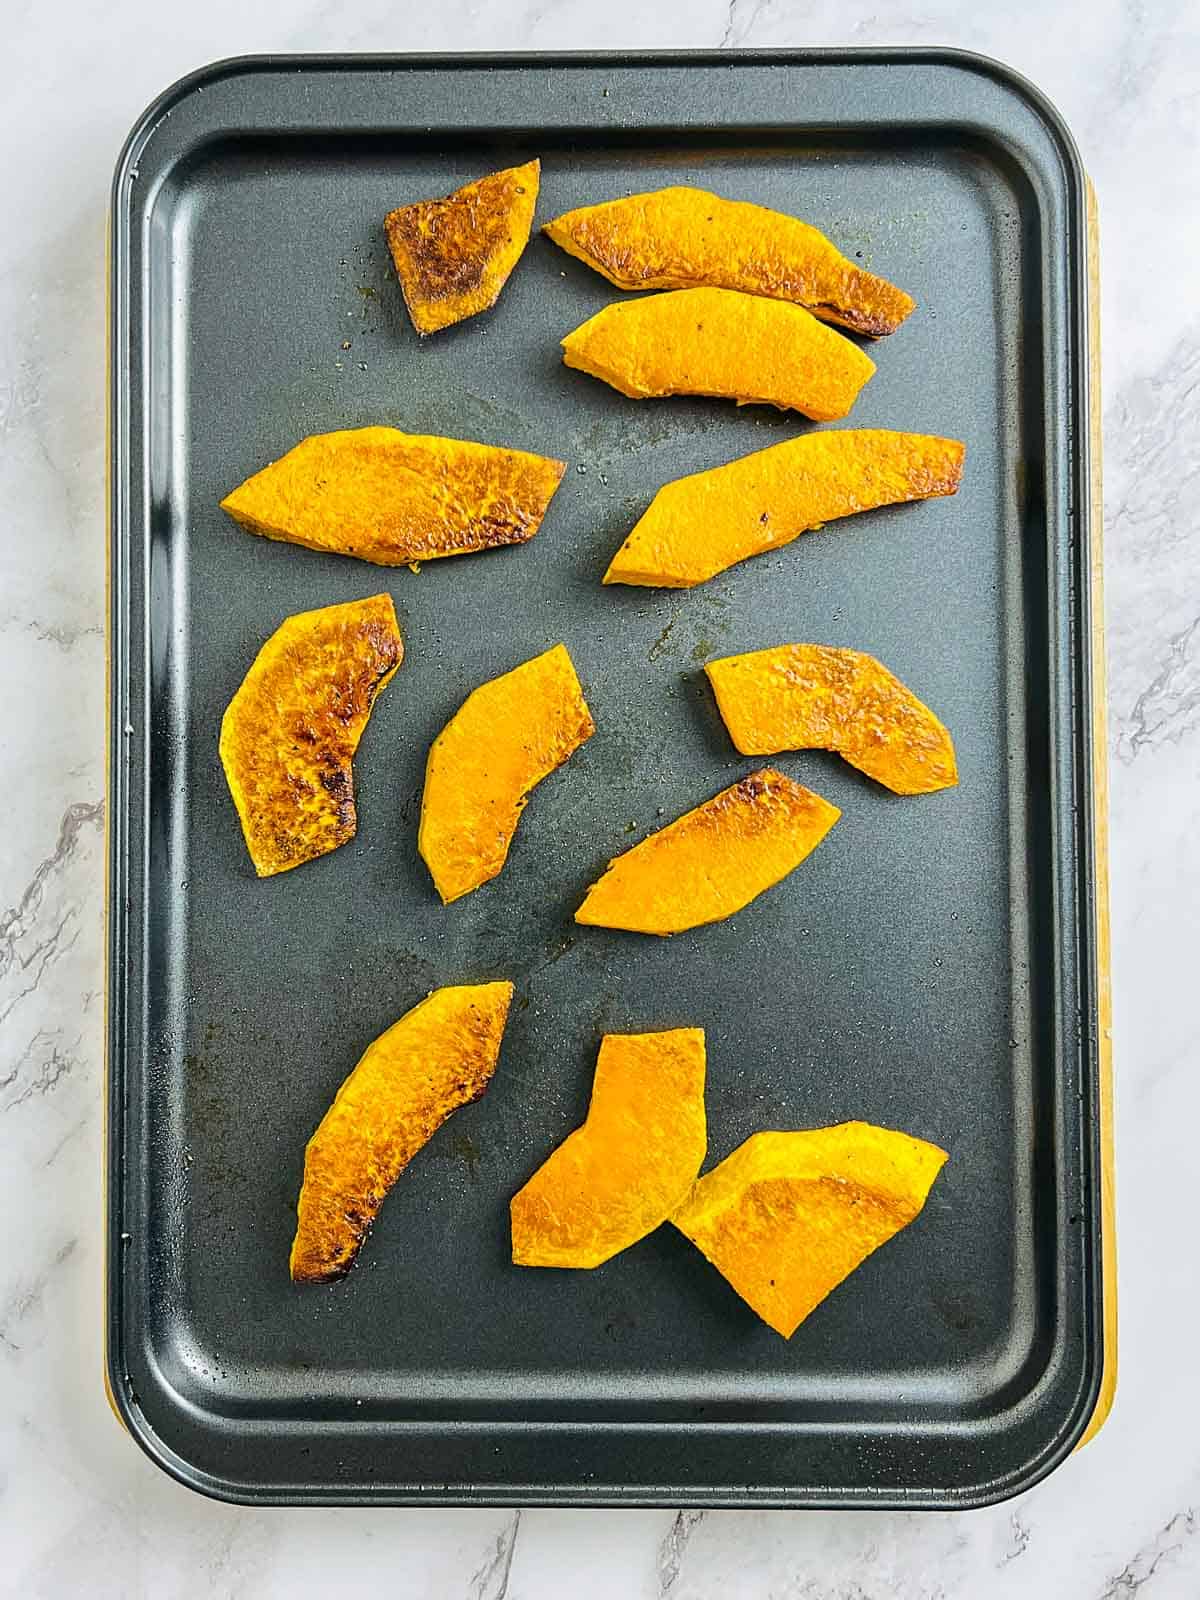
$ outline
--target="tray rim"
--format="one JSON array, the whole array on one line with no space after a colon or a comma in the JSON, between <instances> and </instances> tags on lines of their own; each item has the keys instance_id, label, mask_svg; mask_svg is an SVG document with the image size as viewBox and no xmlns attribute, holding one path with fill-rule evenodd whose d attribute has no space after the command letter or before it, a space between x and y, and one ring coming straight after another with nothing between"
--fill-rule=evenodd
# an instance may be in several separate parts
<instances>
[{"instance_id":1,"label":"tray rim","mask_svg":"<svg viewBox=\"0 0 1200 1600\"><path fill-rule=\"evenodd\" d=\"M1107 1344L1115 1342L1115 1288L1103 1270L1112 1242L1111 1174L1103 1159L1111 1150L1107 913L1107 832L1099 783L1106 770L1102 702L1097 702L1095 668L1104 658L1098 438L1087 422L1098 406L1098 376L1090 363L1094 288L1088 272L1089 181L1069 125L1045 93L1010 65L981 53L939 45L740 50L251 53L219 58L181 76L151 100L121 145L111 182L105 259L106 439L106 689L109 709L105 820L104 1327L103 1382L113 1415L150 1459L176 1481L214 1500L243 1505L413 1505L659 1507L681 1504L712 1508L965 1509L999 1503L1036 1485L1100 1429L1109 1411L1116 1378ZM128 525L129 419L124 367L113 355L122 349L122 310L127 310L129 231L122 198L140 155L163 117L196 92L227 79L263 73L621 68L866 66L939 66L989 77L1034 110L1064 163L1070 230L1068 272L1079 291L1070 299L1068 341L1072 410L1081 420L1070 465L1081 489L1074 508L1088 590L1075 616L1071 668L1079 691L1073 723L1078 811L1073 838L1078 870L1078 968L1088 1063L1080 1176L1088 1206L1084 1293L1085 1378L1058 1436L1020 1470L965 1490L836 1491L823 1497L772 1489L650 1485L522 1484L514 1487L422 1486L370 1494L329 1484L263 1490L257 1483L217 1477L178 1454L155 1429L137 1402L123 1356L124 1325L116 1265L121 1256L124 1177L119 1134L125 1083L125 976L128 951L126 724L116 697L129 669L127 544L118 536ZM775 1431L757 1424L733 1424L733 1429ZM605 1424L618 1432L640 1425ZM544 1432L563 1424L531 1424Z\"/></svg>"}]
</instances>

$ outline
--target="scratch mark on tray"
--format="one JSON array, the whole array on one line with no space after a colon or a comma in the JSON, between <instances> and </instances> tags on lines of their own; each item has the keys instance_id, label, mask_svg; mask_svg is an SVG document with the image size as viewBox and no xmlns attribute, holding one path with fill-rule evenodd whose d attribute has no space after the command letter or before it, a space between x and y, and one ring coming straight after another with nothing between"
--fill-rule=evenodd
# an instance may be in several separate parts
<instances>
[{"instance_id":1,"label":"scratch mark on tray","mask_svg":"<svg viewBox=\"0 0 1200 1600\"><path fill-rule=\"evenodd\" d=\"M531 984L535 978L569 954L574 947L575 941L573 937L568 936L562 942L560 946L529 971L526 977L526 984Z\"/></svg>"},{"instance_id":2,"label":"scratch mark on tray","mask_svg":"<svg viewBox=\"0 0 1200 1600\"><path fill-rule=\"evenodd\" d=\"M656 661L665 651L672 632L678 619L677 615L671 617L648 652L647 659L650 663Z\"/></svg>"}]
</instances>

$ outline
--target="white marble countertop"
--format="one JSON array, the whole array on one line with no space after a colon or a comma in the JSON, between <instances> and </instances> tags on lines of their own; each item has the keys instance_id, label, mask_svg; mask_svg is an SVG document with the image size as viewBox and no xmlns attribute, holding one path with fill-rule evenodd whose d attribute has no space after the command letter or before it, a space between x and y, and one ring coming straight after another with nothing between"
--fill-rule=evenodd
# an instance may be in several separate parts
<instances>
[{"instance_id":1,"label":"white marble countertop","mask_svg":"<svg viewBox=\"0 0 1200 1600\"><path fill-rule=\"evenodd\" d=\"M1200 315L1188 290L1200 252L1200 33L1193 0L1013 0L993 7L960 0L664 0L655 6L623 0L451 0L416 8L385 1L208 0L201 6L14 2L4 8L5 89L0 105L0 595L1 768L14 800L0 843L0 1205L8 1221L0 1263L0 1590L15 1596L203 1596L380 1593L493 1600L791 1597L797 1600L1193 1597L1200 1593L1200 1390L1194 1317L1200 1314L1192 1189L1200 1100L1191 994L1200 940ZM103 250L109 174L125 130L158 89L212 58L257 51L954 44L1005 59L1043 86L1071 122L1100 195L1102 240L1122 1365L1117 1407L1101 1437L1030 1494L992 1510L954 1515L493 1511L248 1511L207 1502L169 1481L119 1432L100 1384L103 677Z\"/></svg>"}]
</instances>

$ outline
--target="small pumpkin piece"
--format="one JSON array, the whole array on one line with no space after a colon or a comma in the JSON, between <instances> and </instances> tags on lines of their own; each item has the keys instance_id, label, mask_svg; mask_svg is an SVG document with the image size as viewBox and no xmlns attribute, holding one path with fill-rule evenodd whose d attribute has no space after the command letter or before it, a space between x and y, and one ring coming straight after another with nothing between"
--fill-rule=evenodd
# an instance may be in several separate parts
<instances>
[{"instance_id":1,"label":"small pumpkin piece","mask_svg":"<svg viewBox=\"0 0 1200 1600\"><path fill-rule=\"evenodd\" d=\"M808 434L739 458L727 465L672 481L662 487L614 557L603 583L689 589L748 557L781 547L834 519L892 504L956 493L961 477L965 448L960 442L939 437L872 429L846 429Z\"/></svg>"},{"instance_id":2,"label":"small pumpkin piece","mask_svg":"<svg viewBox=\"0 0 1200 1600\"><path fill-rule=\"evenodd\" d=\"M402 662L403 646L391 596L381 595L298 614L287 619L264 644L222 718L219 753L255 870L261 878L280 873L339 847L355 835L357 822L352 761L376 698Z\"/></svg>"},{"instance_id":3,"label":"small pumpkin piece","mask_svg":"<svg viewBox=\"0 0 1200 1600\"><path fill-rule=\"evenodd\" d=\"M874 1251L902 1230L920 1213L933 1183L948 1157L945 1151L926 1141L860 1121L807 1132L765 1132L752 1136L718 1166L698 1180L672 1221L767 1324L789 1339L801 1322Z\"/></svg>"},{"instance_id":4,"label":"small pumpkin piece","mask_svg":"<svg viewBox=\"0 0 1200 1600\"><path fill-rule=\"evenodd\" d=\"M954 746L949 732L935 714L873 656L855 650L811 644L791 644L711 661L705 667L724 723L736 748L745 755L768 755L790 750L819 748L838 752L847 762L899 795L931 793L958 784Z\"/></svg>"},{"instance_id":5,"label":"small pumpkin piece","mask_svg":"<svg viewBox=\"0 0 1200 1600\"><path fill-rule=\"evenodd\" d=\"M420 335L431 333L492 307L528 243L539 188L540 162L536 160L487 175L443 198L416 202L393 210L385 219L386 237L411 320Z\"/></svg>"},{"instance_id":6,"label":"small pumpkin piece","mask_svg":"<svg viewBox=\"0 0 1200 1600\"><path fill-rule=\"evenodd\" d=\"M797 410L809 418L828 421L845 417L876 367L860 348L798 306L720 288L700 288L613 302L562 340L565 364L600 379L629 397L639 399L683 394L712 396Z\"/></svg>"},{"instance_id":7,"label":"small pumpkin piece","mask_svg":"<svg viewBox=\"0 0 1200 1600\"><path fill-rule=\"evenodd\" d=\"M474 690L432 744L428 757L418 836L418 851L428 866L443 903L451 903L500 873L530 790L565 761L596 730L568 651L560 644Z\"/></svg>"},{"instance_id":8,"label":"small pumpkin piece","mask_svg":"<svg viewBox=\"0 0 1200 1600\"><path fill-rule=\"evenodd\" d=\"M820 230L796 218L750 202L733 201L696 187L675 186L569 211L543 225L553 241L623 289L675 289L706 285L741 291L803 305L816 316L863 334L878 336L894 332L916 306L912 297L886 280L862 269L843 255Z\"/></svg>"},{"instance_id":9,"label":"small pumpkin piece","mask_svg":"<svg viewBox=\"0 0 1200 1600\"><path fill-rule=\"evenodd\" d=\"M406 1166L454 1110L482 1096L495 1070L513 990L509 981L439 988L408 1012L370 1045L341 1087L306 1148L296 1231L290 1255L291 1278L298 1282L332 1282L347 1274L388 1192Z\"/></svg>"},{"instance_id":10,"label":"small pumpkin piece","mask_svg":"<svg viewBox=\"0 0 1200 1600\"><path fill-rule=\"evenodd\" d=\"M647 838L611 862L606 873L589 890L574 919L579 923L664 936L728 917L793 871L818 845L841 815L838 808L779 772L769 768L757 771Z\"/></svg>"},{"instance_id":11,"label":"small pumpkin piece","mask_svg":"<svg viewBox=\"0 0 1200 1600\"><path fill-rule=\"evenodd\" d=\"M222 508L247 532L313 549L395 566L522 543L535 535L566 468L563 462L522 451L435 436L411 435L390 427L374 426L311 436L239 486L221 502Z\"/></svg>"},{"instance_id":12,"label":"small pumpkin piece","mask_svg":"<svg viewBox=\"0 0 1200 1600\"><path fill-rule=\"evenodd\" d=\"M587 1119L553 1153L511 1201L513 1263L529 1267L594 1268L645 1237L667 1219L686 1197L706 1153L705 1080L705 1037L702 1029L686 1028L656 1033L605 1036L601 1042Z\"/></svg>"}]
</instances>

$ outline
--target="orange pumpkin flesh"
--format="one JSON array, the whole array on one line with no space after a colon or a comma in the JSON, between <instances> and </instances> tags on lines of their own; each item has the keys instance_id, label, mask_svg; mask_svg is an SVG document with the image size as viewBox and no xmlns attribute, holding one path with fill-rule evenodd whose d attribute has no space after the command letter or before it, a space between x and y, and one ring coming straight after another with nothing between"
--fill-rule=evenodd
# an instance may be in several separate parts
<instances>
[{"instance_id":1,"label":"orange pumpkin flesh","mask_svg":"<svg viewBox=\"0 0 1200 1600\"><path fill-rule=\"evenodd\" d=\"M413 325L424 336L492 307L528 242L539 188L540 162L536 161L490 174L442 198L417 202L393 210L384 221L388 244Z\"/></svg>"},{"instance_id":2,"label":"orange pumpkin flesh","mask_svg":"<svg viewBox=\"0 0 1200 1600\"><path fill-rule=\"evenodd\" d=\"M721 1164L698 1180L672 1220L764 1321L787 1339L821 1301L873 1252L917 1217L948 1154L937 1146L901 1133L857 1121L808 1132L765 1132L752 1136Z\"/></svg>"},{"instance_id":3,"label":"orange pumpkin flesh","mask_svg":"<svg viewBox=\"0 0 1200 1600\"><path fill-rule=\"evenodd\" d=\"M793 409L816 421L845 418L876 367L858 347L798 306L723 289L703 288L617 301L602 310L562 340L565 364L599 378L625 395L639 399L676 395L704 395Z\"/></svg>"},{"instance_id":4,"label":"orange pumpkin flesh","mask_svg":"<svg viewBox=\"0 0 1200 1600\"><path fill-rule=\"evenodd\" d=\"M860 651L809 644L791 644L711 661L705 667L724 722L737 749L746 755L767 755L789 750L820 748L838 752L850 764L898 794L913 795L951 787L957 783L956 758L950 734L935 714L875 658Z\"/></svg>"},{"instance_id":5,"label":"orange pumpkin flesh","mask_svg":"<svg viewBox=\"0 0 1200 1600\"><path fill-rule=\"evenodd\" d=\"M509 982L439 988L375 1040L343 1083L307 1146L289 1271L296 1282L329 1282L347 1274L388 1192L405 1167L453 1111L483 1095L495 1069L514 986Z\"/></svg>"},{"instance_id":6,"label":"orange pumpkin flesh","mask_svg":"<svg viewBox=\"0 0 1200 1600\"><path fill-rule=\"evenodd\" d=\"M470 553L528 541L536 533L566 468L563 462L522 451L435 436L411 435L389 427L375 426L310 436L227 495L220 505L245 531L271 539L391 566Z\"/></svg>"},{"instance_id":7,"label":"orange pumpkin flesh","mask_svg":"<svg viewBox=\"0 0 1200 1600\"><path fill-rule=\"evenodd\" d=\"M570 655L562 644L477 687L434 741L428 757L417 845L444 903L451 903L496 876L502 869L530 790L559 766L595 731Z\"/></svg>"},{"instance_id":8,"label":"orange pumpkin flesh","mask_svg":"<svg viewBox=\"0 0 1200 1600\"><path fill-rule=\"evenodd\" d=\"M819 844L841 814L838 809L818 795L773 770L763 768L656 832L611 862L607 871L590 889L575 915L576 922L644 933L667 935L728 917L790 873Z\"/></svg>"},{"instance_id":9,"label":"orange pumpkin flesh","mask_svg":"<svg viewBox=\"0 0 1200 1600\"><path fill-rule=\"evenodd\" d=\"M604 1036L600 1048L587 1120L563 1142L511 1201L513 1262L524 1266L594 1268L641 1239L667 1219L687 1194L706 1153L704 1032L699 1029L680 1029L657 1033Z\"/></svg>"},{"instance_id":10,"label":"orange pumpkin flesh","mask_svg":"<svg viewBox=\"0 0 1200 1600\"><path fill-rule=\"evenodd\" d=\"M810 433L737 459L726 465L670 482L662 487L614 557L603 582L655 587L690 588L745 559L785 545L834 519L887 505L956 493L961 476L965 446L954 440L874 429L844 429Z\"/></svg>"},{"instance_id":11,"label":"orange pumpkin flesh","mask_svg":"<svg viewBox=\"0 0 1200 1600\"><path fill-rule=\"evenodd\" d=\"M874 337L894 332L916 306L910 295L848 259L818 230L794 217L750 202L729 200L697 187L676 186L571 210L545 224L543 230L557 244L623 289L676 289L710 285L797 303L822 319Z\"/></svg>"},{"instance_id":12,"label":"orange pumpkin flesh","mask_svg":"<svg viewBox=\"0 0 1200 1600\"><path fill-rule=\"evenodd\" d=\"M382 594L289 617L263 646L224 713L218 750L255 870L261 878L283 872L339 847L353 837L357 826L352 761L377 696L399 666L404 651L390 595Z\"/></svg>"}]
</instances>

